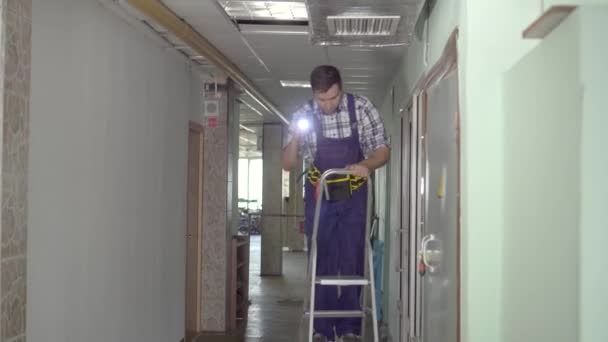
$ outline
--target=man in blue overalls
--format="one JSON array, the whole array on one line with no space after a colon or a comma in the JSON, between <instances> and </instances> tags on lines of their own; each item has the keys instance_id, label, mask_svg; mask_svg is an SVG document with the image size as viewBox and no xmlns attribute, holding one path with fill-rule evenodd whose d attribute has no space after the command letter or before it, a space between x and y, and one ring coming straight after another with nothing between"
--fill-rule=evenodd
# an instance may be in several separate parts
<instances>
[{"instance_id":1,"label":"man in blue overalls","mask_svg":"<svg viewBox=\"0 0 608 342\"><path fill-rule=\"evenodd\" d=\"M310 247L317 190L316 186L321 174L328 169L345 168L353 172L353 177L342 177L332 180L330 188L330 199L323 202L317 239L318 260L317 265L317 275L357 275L362 276L364 269L364 254L367 189L366 179L374 170L385 165L389 158L389 140L382 120L373 104L366 98L342 92L341 74L335 67L323 65L313 69L310 80L314 98L295 113L285 143L282 158L282 167L291 172L298 164L299 156L303 157L308 169L305 188L305 217L306 233ZM327 286L317 286L315 306L317 310L360 310L360 287L349 286L340 288ZM314 321L315 341L334 341L335 334L343 341L359 341L361 318L321 318Z\"/></svg>"}]
</instances>

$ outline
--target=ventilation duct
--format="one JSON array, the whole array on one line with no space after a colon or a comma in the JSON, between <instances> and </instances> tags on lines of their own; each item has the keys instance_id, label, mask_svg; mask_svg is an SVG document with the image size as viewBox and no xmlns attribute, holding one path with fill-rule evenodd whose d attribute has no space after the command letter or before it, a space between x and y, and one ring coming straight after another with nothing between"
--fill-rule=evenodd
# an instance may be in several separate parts
<instances>
[{"instance_id":1,"label":"ventilation duct","mask_svg":"<svg viewBox=\"0 0 608 342\"><path fill-rule=\"evenodd\" d=\"M391 36L396 34L397 28L401 18L400 16L369 16L351 17L329 16L327 20L328 29L331 36L357 36L361 37L384 36Z\"/></svg>"},{"instance_id":2,"label":"ventilation duct","mask_svg":"<svg viewBox=\"0 0 608 342\"><path fill-rule=\"evenodd\" d=\"M306 4L309 15L309 26L311 41L314 45L332 45L370 47L407 45L413 37L415 25L424 5L424 0L357 0L353 1L345 0L326 1L322 0L307 0Z\"/></svg>"}]
</instances>

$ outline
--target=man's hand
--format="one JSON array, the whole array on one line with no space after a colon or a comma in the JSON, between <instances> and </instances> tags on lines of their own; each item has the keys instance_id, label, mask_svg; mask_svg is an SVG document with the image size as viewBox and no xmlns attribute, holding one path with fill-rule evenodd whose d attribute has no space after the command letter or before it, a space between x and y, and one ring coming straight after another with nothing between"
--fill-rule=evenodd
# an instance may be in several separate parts
<instances>
[{"instance_id":1,"label":"man's hand","mask_svg":"<svg viewBox=\"0 0 608 342\"><path fill-rule=\"evenodd\" d=\"M368 167L360 163L358 164L349 165L345 168L353 173L353 175L360 177L367 177L370 175L370 171Z\"/></svg>"},{"instance_id":2,"label":"man's hand","mask_svg":"<svg viewBox=\"0 0 608 342\"><path fill-rule=\"evenodd\" d=\"M298 157L298 151L300 142L303 138L305 134L294 125L290 125L288 129L292 137L292 139L288 145L283 149L282 153L282 157L281 161L282 167L285 171L292 171L295 167L299 160Z\"/></svg>"},{"instance_id":3,"label":"man's hand","mask_svg":"<svg viewBox=\"0 0 608 342\"><path fill-rule=\"evenodd\" d=\"M290 127L289 130L293 138L299 141L301 141L304 137L306 134L306 133L296 127Z\"/></svg>"},{"instance_id":4,"label":"man's hand","mask_svg":"<svg viewBox=\"0 0 608 342\"><path fill-rule=\"evenodd\" d=\"M346 170L352 171L355 176L363 177L367 177L378 168L384 166L389 159L390 153L389 147L383 146L372 153L369 158L356 164L346 166Z\"/></svg>"},{"instance_id":5,"label":"man's hand","mask_svg":"<svg viewBox=\"0 0 608 342\"><path fill-rule=\"evenodd\" d=\"M291 142L283 149L282 158L282 166L285 171L290 171L294 169L296 165L299 161L298 156L299 143L305 139L311 127L305 127L299 128L297 122L292 122L288 128L290 134L292 138Z\"/></svg>"}]
</instances>

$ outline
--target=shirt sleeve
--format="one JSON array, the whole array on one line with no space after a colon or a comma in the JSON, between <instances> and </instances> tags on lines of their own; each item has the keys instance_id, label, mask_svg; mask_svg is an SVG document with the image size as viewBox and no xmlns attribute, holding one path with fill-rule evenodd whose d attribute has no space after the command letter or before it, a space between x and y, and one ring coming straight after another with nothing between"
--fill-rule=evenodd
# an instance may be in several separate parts
<instances>
[{"instance_id":1,"label":"shirt sleeve","mask_svg":"<svg viewBox=\"0 0 608 342\"><path fill-rule=\"evenodd\" d=\"M293 139L294 135L293 134L294 120L292 120L288 126L287 125L286 130L283 136L283 149L284 149L290 144Z\"/></svg>"},{"instance_id":2,"label":"shirt sleeve","mask_svg":"<svg viewBox=\"0 0 608 342\"><path fill-rule=\"evenodd\" d=\"M369 100L364 99L362 106L361 126L361 137L363 141L364 152L367 156L382 147L390 147L390 139L385 128L384 123L375 106Z\"/></svg>"}]
</instances>

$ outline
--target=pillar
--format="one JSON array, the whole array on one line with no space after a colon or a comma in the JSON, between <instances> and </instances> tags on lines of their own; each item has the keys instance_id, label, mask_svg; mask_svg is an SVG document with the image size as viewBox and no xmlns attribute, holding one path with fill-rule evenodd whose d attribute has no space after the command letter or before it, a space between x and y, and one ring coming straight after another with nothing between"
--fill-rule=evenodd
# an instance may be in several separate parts
<instances>
[{"instance_id":1,"label":"pillar","mask_svg":"<svg viewBox=\"0 0 608 342\"><path fill-rule=\"evenodd\" d=\"M282 241L281 216L283 203L282 194L282 172L281 159L283 128L282 124L264 124L263 129L263 190L262 213L261 264L261 275L282 275L282 249L283 245Z\"/></svg>"},{"instance_id":2,"label":"pillar","mask_svg":"<svg viewBox=\"0 0 608 342\"><path fill-rule=\"evenodd\" d=\"M1 193L1 219L0 306L1 310L0 341L25 342L26 310L27 203L29 126L30 75L31 55L31 0L4 0L0 6L1 19L0 64L0 73L2 100L2 126L0 134L2 138L1 161L2 178Z\"/></svg>"}]
</instances>

